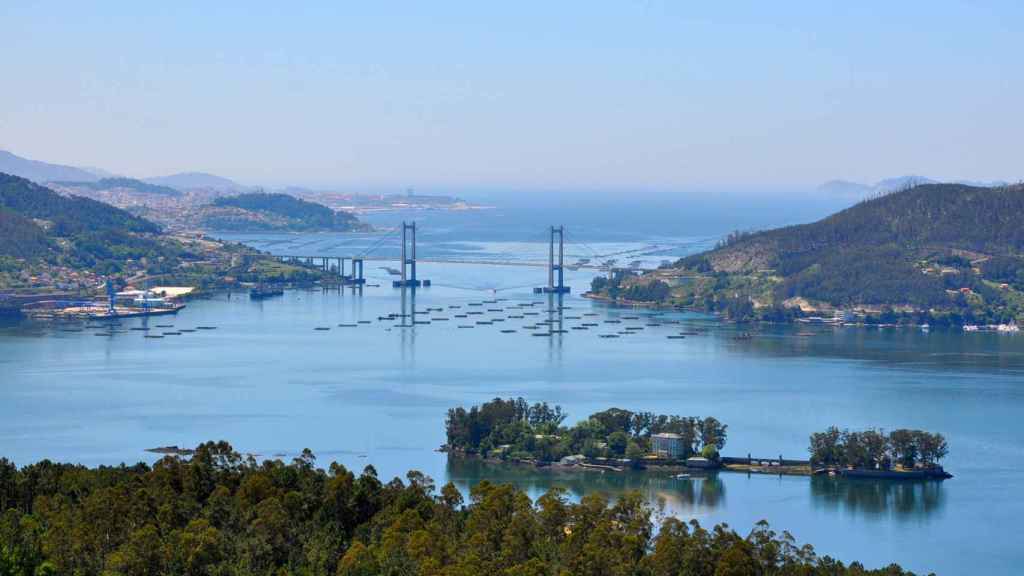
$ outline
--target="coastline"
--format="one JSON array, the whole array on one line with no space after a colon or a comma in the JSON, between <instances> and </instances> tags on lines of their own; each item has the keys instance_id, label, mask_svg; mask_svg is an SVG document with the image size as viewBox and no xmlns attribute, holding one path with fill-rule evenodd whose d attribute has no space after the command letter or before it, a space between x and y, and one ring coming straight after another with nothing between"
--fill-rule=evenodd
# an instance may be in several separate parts
<instances>
[{"instance_id":1,"label":"coastline","mask_svg":"<svg viewBox=\"0 0 1024 576\"><path fill-rule=\"evenodd\" d=\"M437 450L457 459L481 461L488 464L540 469L556 472L571 472L575 471L603 473L607 472L624 473L628 471L660 473L690 477L702 477L721 472L782 476L800 476L809 478L813 476L842 477L846 478L901 481L916 480L942 480L954 478L942 468L913 470L873 470L835 467L814 469L809 461L786 460L769 462L754 459L747 463L748 458L723 457L721 462L711 467L695 467L680 463L643 463L626 466L589 462L544 462L532 459L511 458L507 459L487 457L455 450L450 450L443 446Z\"/></svg>"},{"instance_id":2,"label":"coastline","mask_svg":"<svg viewBox=\"0 0 1024 576\"><path fill-rule=\"evenodd\" d=\"M586 291L579 296L590 300L606 304L610 306L631 309L670 310L700 313L715 317L719 322L737 325L749 324L791 326L806 325L874 329L909 329L927 332L933 329L930 324L853 322L813 316L795 317L791 320L780 321L756 319L746 320L735 320L727 318L720 312L703 310L695 307L678 305L667 303L613 299L605 295ZM1018 325L1012 323L994 325L953 324L934 327L940 330L953 330L965 333L983 333L1016 334L1021 332Z\"/></svg>"}]
</instances>

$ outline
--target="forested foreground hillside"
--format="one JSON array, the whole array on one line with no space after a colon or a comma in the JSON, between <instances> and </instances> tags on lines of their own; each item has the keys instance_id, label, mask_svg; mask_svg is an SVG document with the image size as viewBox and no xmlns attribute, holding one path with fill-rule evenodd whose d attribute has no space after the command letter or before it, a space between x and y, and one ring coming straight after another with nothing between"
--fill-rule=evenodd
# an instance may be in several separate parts
<instances>
[{"instance_id":1,"label":"forested foreground hillside","mask_svg":"<svg viewBox=\"0 0 1024 576\"><path fill-rule=\"evenodd\" d=\"M738 319L760 316L776 320L801 311L810 314L841 309L876 319L914 313L922 320L940 323L1001 323L1024 317L1024 185L990 188L953 184L926 184L867 200L817 222L754 233L734 233L712 250L681 259L673 265L643 277L614 278L594 284L598 292L608 296L640 300L657 300L723 312Z\"/></svg>"},{"instance_id":2,"label":"forested foreground hillside","mask_svg":"<svg viewBox=\"0 0 1024 576\"><path fill-rule=\"evenodd\" d=\"M430 478L415 472L384 483L370 466L357 476L338 463L321 470L308 450L290 463L245 459L224 442L200 445L189 462L168 456L153 465L88 468L45 461L19 469L4 459L0 463L0 576L24 576L45 574L204 575L454 575L707 576L732 575L910 575L897 566L868 571L856 563L846 566L760 523L744 536L723 525L708 529L670 517L653 530L654 512L636 492L614 501L591 494L572 504L561 491L551 491L534 502L511 486L482 482L473 489L468 503L450 483L437 492Z\"/></svg>"}]
</instances>

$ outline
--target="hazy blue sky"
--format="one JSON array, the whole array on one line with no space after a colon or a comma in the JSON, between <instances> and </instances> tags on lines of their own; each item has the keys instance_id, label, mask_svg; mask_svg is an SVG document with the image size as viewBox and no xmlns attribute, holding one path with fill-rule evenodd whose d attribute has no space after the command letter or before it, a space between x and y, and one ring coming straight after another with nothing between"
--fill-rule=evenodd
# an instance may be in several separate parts
<instances>
[{"instance_id":1,"label":"hazy blue sky","mask_svg":"<svg viewBox=\"0 0 1024 576\"><path fill-rule=\"evenodd\" d=\"M135 177L201 169L251 183L368 186L670 189L809 186L834 177L868 181L913 172L940 178L1020 179L1024 118L1024 62L1021 36L1024 2L635 2L214 2L38 2L0 1L0 147L28 157L70 164L98 166Z\"/></svg>"}]
</instances>

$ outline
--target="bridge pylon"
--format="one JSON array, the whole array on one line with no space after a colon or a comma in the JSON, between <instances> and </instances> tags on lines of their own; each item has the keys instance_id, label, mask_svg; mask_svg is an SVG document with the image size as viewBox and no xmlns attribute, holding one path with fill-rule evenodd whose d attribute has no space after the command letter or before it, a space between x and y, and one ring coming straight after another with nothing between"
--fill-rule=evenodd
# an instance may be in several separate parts
<instances>
[{"instance_id":1,"label":"bridge pylon","mask_svg":"<svg viewBox=\"0 0 1024 576\"><path fill-rule=\"evenodd\" d=\"M402 221L402 230L401 267L401 279L393 281L393 287L397 288L406 287L429 287L431 284L430 280L422 280L417 278L416 261L416 225L415 221L409 223Z\"/></svg>"},{"instance_id":2,"label":"bridge pylon","mask_svg":"<svg viewBox=\"0 0 1024 576\"><path fill-rule=\"evenodd\" d=\"M564 226L551 226L549 232L549 249L548 272L548 281L547 286L543 287L534 288L534 294L548 293L553 294L566 294L570 292L570 287L564 285ZM557 233L558 238L557 263L556 262L555 237Z\"/></svg>"}]
</instances>

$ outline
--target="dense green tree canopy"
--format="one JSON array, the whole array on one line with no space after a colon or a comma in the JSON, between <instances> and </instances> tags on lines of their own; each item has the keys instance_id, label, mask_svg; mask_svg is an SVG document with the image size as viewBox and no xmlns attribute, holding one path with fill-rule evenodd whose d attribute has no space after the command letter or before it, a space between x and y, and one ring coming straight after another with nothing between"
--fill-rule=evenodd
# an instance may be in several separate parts
<instances>
[{"instance_id":1,"label":"dense green tree canopy","mask_svg":"<svg viewBox=\"0 0 1024 576\"><path fill-rule=\"evenodd\" d=\"M1024 185L987 188L953 184L925 184L868 200L816 222L753 233L732 233L713 250L680 259L674 266L692 275L699 274L705 281L695 282L690 304L716 310L729 310L731 300L754 301L770 309L796 297L841 308L864 306L910 306L921 312L937 311L932 323L1002 322L1024 314L1019 302L1022 295L992 286L992 282L1007 284L1009 288L1024 288ZM769 317L785 319L785 315L769 312Z\"/></svg>"},{"instance_id":2,"label":"dense green tree canopy","mask_svg":"<svg viewBox=\"0 0 1024 576\"><path fill-rule=\"evenodd\" d=\"M541 403L530 405L522 398L506 399L496 398L479 406L449 409L446 424L448 449L489 456L511 457L551 462L570 455L583 455L589 457L636 458L651 452L651 434L666 432L681 436L682 457L700 454L705 446L714 446L717 451L725 446L728 426L714 418L687 417L640 412L614 408L598 412L570 427L560 425L567 416L560 407Z\"/></svg>"},{"instance_id":3,"label":"dense green tree canopy","mask_svg":"<svg viewBox=\"0 0 1024 576\"><path fill-rule=\"evenodd\" d=\"M223 442L202 444L189 461L169 456L154 464L93 468L43 461L20 469L0 458L0 576L84 575L352 576L356 575L495 576L549 575L554 576L717 576L722 574L796 576L908 575L897 566L868 571L857 563L848 566L796 543L788 533L775 533L762 521L745 538L723 524L708 530L696 523L668 517L655 532L652 509L638 493L628 493L614 501L596 493L574 504L558 489L533 501L514 487L483 482L472 488L468 503L451 483L437 491L429 477L410 471L405 481L381 482L371 466L358 476L336 463L319 469L309 450L289 463L244 458Z\"/></svg>"},{"instance_id":4,"label":"dense green tree canopy","mask_svg":"<svg viewBox=\"0 0 1024 576\"><path fill-rule=\"evenodd\" d=\"M943 435L919 430L897 429L886 435L883 431L874 429L859 431L840 430L833 426L825 431L811 434L809 448L812 464L823 466L841 466L865 469L888 469L896 465L907 469L936 466L948 453L948 445Z\"/></svg>"},{"instance_id":5,"label":"dense green tree canopy","mask_svg":"<svg viewBox=\"0 0 1024 576\"><path fill-rule=\"evenodd\" d=\"M287 219L289 230L351 230L359 225L358 219L353 215L343 211L335 211L323 205L303 200L287 194L257 192L219 198L212 203L216 207L231 207L253 212L270 214ZM217 220L209 225L225 229L244 223L240 221L234 223L229 216L215 212L210 217ZM250 227L253 223L249 222L244 224Z\"/></svg>"}]
</instances>

